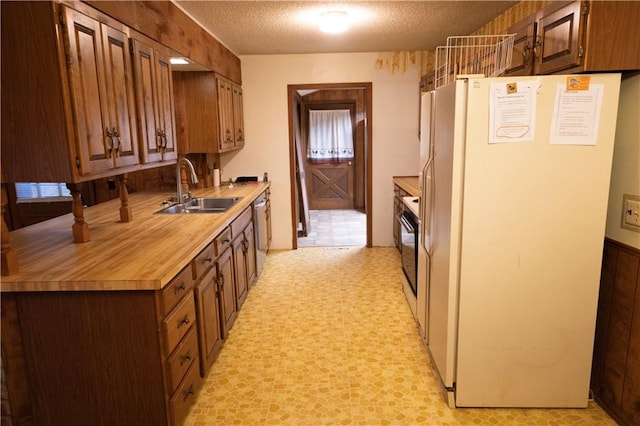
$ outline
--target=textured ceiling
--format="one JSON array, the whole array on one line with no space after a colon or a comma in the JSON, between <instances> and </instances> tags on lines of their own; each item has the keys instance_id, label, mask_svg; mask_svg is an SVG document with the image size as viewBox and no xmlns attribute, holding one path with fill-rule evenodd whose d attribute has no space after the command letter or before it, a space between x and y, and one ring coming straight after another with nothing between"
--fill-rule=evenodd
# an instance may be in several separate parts
<instances>
[{"instance_id":1,"label":"textured ceiling","mask_svg":"<svg viewBox=\"0 0 640 426\"><path fill-rule=\"evenodd\" d=\"M307 53L374 52L418 50L434 50L436 46L445 44L447 35L468 35L517 2L515 1L291 1L196 1L172 0L197 21L236 55ZM351 19L350 31L343 34L324 34L318 30L319 14L330 10L346 11Z\"/></svg>"}]
</instances>

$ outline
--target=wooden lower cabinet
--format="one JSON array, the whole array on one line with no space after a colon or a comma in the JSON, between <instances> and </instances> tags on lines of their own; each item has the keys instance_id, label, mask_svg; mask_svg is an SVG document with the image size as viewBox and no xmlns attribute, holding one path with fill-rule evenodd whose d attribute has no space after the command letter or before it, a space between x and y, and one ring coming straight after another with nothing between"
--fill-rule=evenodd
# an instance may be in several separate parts
<instances>
[{"instance_id":1,"label":"wooden lower cabinet","mask_svg":"<svg viewBox=\"0 0 640 426\"><path fill-rule=\"evenodd\" d=\"M199 328L200 372L204 378L215 360L222 346L222 334L220 310L221 307L219 293L216 282L216 268L211 268L202 279L196 287L196 295L198 322Z\"/></svg>"},{"instance_id":2,"label":"wooden lower cabinet","mask_svg":"<svg viewBox=\"0 0 640 426\"><path fill-rule=\"evenodd\" d=\"M640 250L607 239L605 243L600 288L591 380L591 387L596 401L621 425L640 425Z\"/></svg>"},{"instance_id":3,"label":"wooden lower cabinet","mask_svg":"<svg viewBox=\"0 0 640 426\"><path fill-rule=\"evenodd\" d=\"M202 378L191 373L194 369L199 373L199 359L195 337L196 323L194 297L190 282L179 282L170 292L183 295L174 302L168 300L166 291L103 291L2 293L2 340L3 358L14 424L64 425L180 425L196 396Z\"/></svg>"},{"instance_id":4,"label":"wooden lower cabinet","mask_svg":"<svg viewBox=\"0 0 640 426\"><path fill-rule=\"evenodd\" d=\"M227 248L219 257L216 262L216 271L217 269L216 281L220 299L220 316L222 324L222 332L223 338L226 337L236 318L237 314L234 276L233 269L233 258L231 249Z\"/></svg>"},{"instance_id":5,"label":"wooden lower cabinet","mask_svg":"<svg viewBox=\"0 0 640 426\"><path fill-rule=\"evenodd\" d=\"M242 233L233 240L233 249L234 271L235 277L236 299L236 305L238 309L242 306L248 294L247 267L245 248L246 242L245 243L244 233Z\"/></svg>"}]
</instances>

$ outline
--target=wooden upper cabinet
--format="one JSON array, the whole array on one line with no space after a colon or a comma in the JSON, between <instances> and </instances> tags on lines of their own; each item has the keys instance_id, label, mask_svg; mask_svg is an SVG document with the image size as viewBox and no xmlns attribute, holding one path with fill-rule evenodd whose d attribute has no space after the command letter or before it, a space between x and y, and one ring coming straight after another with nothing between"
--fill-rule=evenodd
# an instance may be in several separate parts
<instances>
[{"instance_id":1,"label":"wooden upper cabinet","mask_svg":"<svg viewBox=\"0 0 640 426\"><path fill-rule=\"evenodd\" d=\"M537 25L537 38L535 48L537 58L534 70L536 74L548 74L582 65L584 49L580 35L581 26L585 24L582 16L587 14L587 5L582 5L579 0L565 5L556 10L557 5L553 4L550 9L545 9L543 16L539 18Z\"/></svg>"},{"instance_id":2,"label":"wooden upper cabinet","mask_svg":"<svg viewBox=\"0 0 640 426\"><path fill-rule=\"evenodd\" d=\"M140 36L132 38L138 117L138 126L142 148L141 155L143 164L177 159L177 150L175 132L173 92L173 83L168 53L162 51L162 47L149 40L142 41Z\"/></svg>"},{"instance_id":3,"label":"wooden upper cabinet","mask_svg":"<svg viewBox=\"0 0 640 426\"><path fill-rule=\"evenodd\" d=\"M233 111L234 133L234 145L236 148L240 148L244 146L244 129L243 106L243 95L242 88L237 85L232 85L233 97Z\"/></svg>"},{"instance_id":4,"label":"wooden upper cabinet","mask_svg":"<svg viewBox=\"0 0 640 426\"><path fill-rule=\"evenodd\" d=\"M177 157L171 71L169 49L140 34L139 40L132 41L130 37L134 30L82 2L21 2L0 2L2 25L1 49L2 107L2 175L4 182L81 182L173 163Z\"/></svg>"},{"instance_id":5,"label":"wooden upper cabinet","mask_svg":"<svg viewBox=\"0 0 640 426\"><path fill-rule=\"evenodd\" d=\"M226 151L234 148L235 143L233 114L233 87L230 81L223 78L217 77L218 112L220 129L220 147L221 151Z\"/></svg>"},{"instance_id":6,"label":"wooden upper cabinet","mask_svg":"<svg viewBox=\"0 0 640 426\"><path fill-rule=\"evenodd\" d=\"M537 21L534 14L519 23L509 28L506 33L515 34L511 66L505 71L504 75L532 75L534 71L533 68L535 60L534 55L534 49L536 37Z\"/></svg>"},{"instance_id":7,"label":"wooden upper cabinet","mask_svg":"<svg viewBox=\"0 0 640 426\"><path fill-rule=\"evenodd\" d=\"M131 77L131 64L128 39L127 35L120 29L113 28L61 4L60 8L65 32L65 47L75 129L75 140L78 157L76 161L80 175L94 174L129 165L138 164L134 95Z\"/></svg>"},{"instance_id":8,"label":"wooden upper cabinet","mask_svg":"<svg viewBox=\"0 0 640 426\"><path fill-rule=\"evenodd\" d=\"M244 145L244 130L242 94L242 87L223 77L217 75L213 72L199 71L174 72L173 77L175 104L176 128L179 154L198 153L221 153L241 149Z\"/></svg>"},{"instance_id":9,"label":"wooden upper cabinet","mask_svg":"<svg viewBox=\"0 0 640 426\"><path fill-rule=\"evenodd\" d=\"M509 28L507 33L516 33L511 66L504 75L520 75L589 72L634 70L640 69L640 33L637 29L637 21L640 14L640 2L627 1L604 2L600 1L567 1L563 2L553 2L543 9Z\"/></svg>"}]
</instances>

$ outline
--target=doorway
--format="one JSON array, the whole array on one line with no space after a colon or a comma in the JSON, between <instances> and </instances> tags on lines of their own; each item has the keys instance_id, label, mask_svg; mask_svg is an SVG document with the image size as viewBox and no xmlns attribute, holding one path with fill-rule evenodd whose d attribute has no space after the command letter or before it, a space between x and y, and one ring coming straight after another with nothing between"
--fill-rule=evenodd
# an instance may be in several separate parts
<instances>
[{"instance_id":1,"label":"doorway","mask_svg":"<svg viewBox=\"0 0 640 426\"><path fill-rule=\"evenodd\" d=\"M292 247L335 245L372 245L371 194L372 159L371 154L371 121L372 83L338 83L334 84L305 84L288 86L291 198L292 206L291 218L293 235ZM318 161L309 154L309 116L316 112L342 111L350 116L353 130L353 157L327 161Z\"/></svg>"}]
</instances>

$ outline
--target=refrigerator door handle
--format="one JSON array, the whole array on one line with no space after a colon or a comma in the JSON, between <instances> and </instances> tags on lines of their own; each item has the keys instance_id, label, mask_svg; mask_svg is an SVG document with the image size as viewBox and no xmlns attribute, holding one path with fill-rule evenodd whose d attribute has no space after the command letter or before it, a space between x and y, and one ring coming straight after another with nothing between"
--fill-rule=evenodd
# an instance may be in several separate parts
<instances>
[{"instance_id":1,"label":"refrigerator door handle","mask_svg":"<svg viewBox=\"0 0 640 426\"><path fill-rule=\"evenodd\" d=\"M431 254L432 228L433 200L433 194L434 190L433 181L433 162L431 156L425 166L421 174L422 180L422 192L421 215L421 233L420 243L429 255Z\"/></svg>"}]
</instances>

